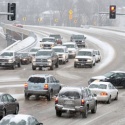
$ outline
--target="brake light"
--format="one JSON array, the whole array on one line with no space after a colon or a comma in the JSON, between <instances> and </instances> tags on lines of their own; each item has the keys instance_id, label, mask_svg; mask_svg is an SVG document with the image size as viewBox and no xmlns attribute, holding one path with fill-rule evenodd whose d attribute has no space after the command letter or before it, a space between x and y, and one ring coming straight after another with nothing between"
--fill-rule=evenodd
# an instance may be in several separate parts
<instances>
[{"instance_id":1,"label":"brake light","mask_svg":"<svg viewBox=\"0 0 125 125\"><path fill-rule=\"evenodd\" d=\"M58 97L56 97L55 102L55 104L58 104Z\"/></svg>"},{"instance_id":2,"label":"brake light","mask_svg":"<svg viewBox=\"0 0 125 125\"><path fill-rule=\"evenodd\" d=\"M48 90L48 84L45 84L44 87L45 90Z\"/></svg>"},{"instance_id":3,"label":"brake light","mask_svg":"<svg viewBox=\"0 0 125 125\"><path fill-rule=\"evenodd\" d=\"M84 105L85 104L85 100L82 99L81 101L81 105Z\"/></svg>"},{"instance_id":4,"label":"brake light","mask_svg":"<svg viewBox=\"0 0 125 125\"><path fill-rule=\"evenodd\" d=\"M28 84L26 83L24 83L24 87L27 88L28 86Z\"/></svg>"},{"instance_id":5,"label":"brake light","mask_svg":"<svg viewBox=\"0 0 125 125\"><path fill-rule=\"evenodd\" d=\"M102 96L106 96L109 95L105 92L101 92L100 95Z\"/></svg>"}]
</instances>

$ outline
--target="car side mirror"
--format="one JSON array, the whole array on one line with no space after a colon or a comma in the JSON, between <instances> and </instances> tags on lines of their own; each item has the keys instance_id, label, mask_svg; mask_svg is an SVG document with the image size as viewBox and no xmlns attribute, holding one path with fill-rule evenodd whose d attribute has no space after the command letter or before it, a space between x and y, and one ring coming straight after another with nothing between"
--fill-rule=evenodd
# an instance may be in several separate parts
<instances>
[{"instance_id":1,"label":"car side mirror","mask_svg":"<svg viewBox=\"0 0 125 125\"><path fill-rule=\"evenodd\" d=\"M59 80L56 80L56 83L59 83Z\"/></svg>"}]
</instances>

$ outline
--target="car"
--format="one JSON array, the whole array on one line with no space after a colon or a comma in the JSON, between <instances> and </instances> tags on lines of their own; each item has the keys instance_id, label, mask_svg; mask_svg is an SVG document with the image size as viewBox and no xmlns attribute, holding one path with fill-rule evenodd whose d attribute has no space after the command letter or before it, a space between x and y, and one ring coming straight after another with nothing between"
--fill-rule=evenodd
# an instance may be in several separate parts
<instances>
[{"instance_id":1,"label":"car","mask_svg":"<svg viewBox=\"0 0 125 125\"><path fill-rule=\"evenodd\" d=\"M78 52L78 53L75 58L74 61L74 68L78 67L78 66L82 67L80 66L88 66L92 68L94 65L95 67L95 59L94 50L92 49L80 49Z\"/></svg>"},{"instance_id":2,"label":"car","mask_svg":"<svg viewBox=\"0 0 125 125\"><path fill-rule=\"evenodd\" d=\"M60 67L59 66L59 61L58 56L55 52L54 50L50 49L42 49L40 50L36 53L36 55L34 59L33 57L32 64L32 70L36 70L37 66L40 70L42 67L50 67L50 70L53 70L55 65L56 68Z\"/></svg>"},{"instance_id":3,"label":"car","mask_svg":"<svg viewBox=\"0 0 125 125\"><path fill-rule=\"evenodd\" d=\"M32 59L34 58L36 53L38 53L36 52L42 48L39 47L34 47L29 51L29 55L33 58Z\"/></svg>"},{"instance_id":4,"label":"car","mask_svg":"<svg viewBox=\"0 0 125 125\"><path fill-rule=\"evenodd\" d=\"M56 40L54 37L44 37L41 42L40 47L43 49L51 49L55 46L57 45Z\"/></svg>"},{"instance_id":5,"label":"car","mask_svg":"<svg viewBox=\"0 0 125 125\"><path fill-rule=\"evenodd\" d=\"M85 41L86 37L82 34L73 34L72 36L71 34L70 40L71 42L75 42L76 43L78 47L85 47L86 45L85 46Z\"/></svg>"},{"instance_id":6,"label":"car","mask_svg":"<svg viewBox=\"0 0 125 125\"><path fill-rule=\"evenodd\" d=\"M111 100L115 99L113 100L118 100L118 89L117 89L109 82L93 82L89 85L89 89L94 93L92 94L96 94L97 96L97 101L101 101L106 102L109 104L111 103Z\"/></svg>"},{"instance_id":7,"label":"car","mask_svg":"<svg viewBox=\"0 0 125 125\"><path fill-rule=\"evenodd\" d=\"M78 47L76 43L72 42L66 42L62 44L64 45L62 46L66 46L68 49L69 54L69 58L75 58L75 57L78 52Z\"/></svg>"},{"instance_id":8,"label":"car","mask_svg":"<svg viewBox=\"0 0 125 125\"><path fill-rule=\"evenodd\" d=\"M63 45L62 44L62 39L63 39L60 34L50 34L49 37L54 37L56 39L56 43L59 44Z\"/></svg>"},{"instance_id":9,"label":"car","mask_svg":"<svg viewBox=\"0 0 125 125\"><path fill-rule=\"evenodd\" d=\"M13 26L20 27L18 28L23 28L23 25L19 23L13 23Z\"/></svg>"},{"instance_id":10,"label":"car","mask_svg":"<svg viewBox=\"0 0 125 125\"><path fill-rule=\"evenodd\" d=\"M2 118L7 115L10 114L18 114L19 110L19 104L17 100L18 99L16 99L13 97L11 97L13 96L7 93L0 93L0 115Z\"/></svg>"},{"instance_id":11,"label":"car","mask_svg":"<svg viewBox=\"0 0 125 125\"><path fill-rule=\"evenodd\" d=\"M19 55L21 62L21 64L28 64L32 62L32 58L29 54L28 52L18 52L17 54Z\"/></svg>"},{"instance_id":12,"label":"car","mask_svg":"<svg viewBox=\"0 0 125 125\"><path fill-rule=\"evenodd\" d=\"M90 109L92 113L96 113L97 107L97 99L93 94L87 86L86 88L80 87L76 87L66 86L62 88L57 96L55 100L55 105L56 115L59 117L61 117L62 113L75 113L79 112L82 116L82 117L87 118L88 114L88 112Z\"/></svg>"},{"instance_id":13,"label":"car","mask_svg":"<svg viewBox=\"0 0 125 125\"><path fill-rule=\"evenodd\" d=\"M16 51L10 50L4 50L6 51L2 51L0 55L0 67L9 67L13 69L13 70L17 67L15 66L21 67L21 63L20 58L17 53Z\"/></svg>"},{"instance_id":14,"label":"car","mask_svg":"<svg viewBox=\"0 0 125 125\"><path fill-rule=\"evenodd\" d=\"M25 114L20 114L14 115L10 114L12 115L8 115L1 119L0 124L1 125L43 125L43 123L38 122L38 120L33 116Z\"/></svg>"},{"instance_id":15,"label":"car","mask_svg":"<svg viewBox=\"0 0 125 125\"><path fill-rule=\"evenodd\" d=\"M60 62L64 64L69 61L69 55L68 50L66 46L57 46L53 47L53 49L56 53L58 55L59 61Z\"/></svg>"},{"instance_id":16,"label":"car","mask_svg":"<svg viewBox=\"0 0 125 125\"><path fill-rule=\"evenodd\" d=\"M25 99L30 99L28 98L32 95L35 95L37 99L40 96L45 96L49 102L51 100L53 95L55 95L60 91L61 87L60 82L59 84L59 80L56 79L53 75L49 74L36 74L29 76L29 77L27 81L24 85L24 91Z\"/></svg>"},{"instance_id":17,"label":"car","mask_svg":"<svg viewBox=\"0 0 125 125\"><path fill-rule=\"evenodd\" d=\"M91 78L90 79L88 82L88 84L90 84L94 81L98 81L99 83L99 81L108 82L112 83L113 85L119 87L119 86L125 88L125 72L123 71L112 71L105 73L105 74L100 76L96 76Z\"/></svg>"},{"instance_id":18,"label":"car","mask_svg":"<svg viewBox=\"0 0 125 125\"><path fill-rule=\"evenodd\" d=\"M96 62L97 63L101 61L101 55L99 50L94 50L94 51Z\"/></svg>"}]
</instances>

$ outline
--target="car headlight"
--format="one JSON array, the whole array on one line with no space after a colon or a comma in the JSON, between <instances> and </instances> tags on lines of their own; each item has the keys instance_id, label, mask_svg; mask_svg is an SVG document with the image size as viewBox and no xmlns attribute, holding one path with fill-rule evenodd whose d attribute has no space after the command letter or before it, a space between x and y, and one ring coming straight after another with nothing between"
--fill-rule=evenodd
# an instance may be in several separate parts
<instances>
[{"instance_id":1,"label":"car headlight","mask_svg":"<svg viewBox=\"0 0 125 125\"><path fill-rule=\"evenodd\" d=\"M40 44L40 47L43 48L43 44Z\"/></svg>"},{"instance_id":2,"label":"car headlight","mask_svg":"<svg viewBox=\"0 0 125 125\"><path fill-rule=\"evenodd\" d=\"M36 60L36 58L33 58L32 61L35 62Z\"/></svg>"},{"instance_id":3,"label":"car headlight","mask_svg":"<svg viewBox=\"0 0 125 125\"><path fill-rule=\"evenodd\" d=\"M92 62L92 59L88 59L87 62Z\"/></svg>"},{"instance_id":4,"label":"car headlight","mask_svg":"<svg viewBox=\"0 0 125 125\"><path fill-rule=\"evenodd\" d=\"M51 47L54 47L54 44L52 44Z\"/></svg>"},{"instance_id":5,"label":"car headlight","mask_svg":"<svg viewBox=\"0 0 125 125\"><path fill-rule=\"evenodd\" d=\"M21 59L25 61L26 60L28 59L23 58L25 59Z\"/></svg>"},{"instance_id":6,"label":"car headlight","mask_svg":"<svg viewBox=\"0 0 125 125\"><path fill-rule=\"evenodd\" d=\"M11 63L13 62L13 59L9 59L8 62Z\"/></svg>"},{"instance_id":7,"label":"car headlight","mask_svg":"<svg viewBox=\"0 0 125 125\"><path fill-rule=\"evenodd\" d=\"M79 61L77 60L79 59L74 59L75 62Z\"/></svg>"},{"instance_id":8,"label":"car headlight","mask_svg":"<svg viewBox=\"0 0 125 125\"><path fill-rule=\"evenodd\" d=\"M49 62L52 62L52 60L50 59L46 60Z\"/></svg>"}]
</instances>

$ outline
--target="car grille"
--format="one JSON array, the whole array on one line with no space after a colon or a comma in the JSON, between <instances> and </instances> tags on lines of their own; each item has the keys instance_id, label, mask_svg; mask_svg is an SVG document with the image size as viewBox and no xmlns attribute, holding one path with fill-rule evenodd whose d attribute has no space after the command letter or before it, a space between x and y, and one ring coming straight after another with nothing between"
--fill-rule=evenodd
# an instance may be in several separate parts
<instances>
[{"instance_id":1,"label":"car grille","mask_svg":"<svg viewBox=\"0 0 125 125\"><path fill-rule=\"evenodd\" d=\"M0 62L8 62L8 59L0 59Z\"/></svg>"},{"instance_id":2,"label":"car grille","mask_svg":"<svg viewBox=\"0 0 125 125\"><path fill-rule=\"evenodd\" d=\"M51 47L51 45L49 44L44 44L44 47Z\"/></svg>"},{"instance_id":3,"label":"car grille","mask_svg":"<svg viewBox=\"0 0 125 125\"><path fill-rule=\"evenodd\" d=\"M58 57L62 57L64 55L60 54L59 53Z\"/></svg>"},{"instance_id":4,"label":"car grille","mask_svg":"<svg viewBox=\"0 0 125 125\"><path fill-rule=\"evenodd\" d=\"M79 43L82 43L82 41L74 41L78 44Z\"/></svg>"},{"instance_id":5,"label":"car grille","mask_svg":"<svg viewBox=\"0 0 125 125\"><path fill-rule=\"evenodd\" d=\"M82 62L86 62L88 60L86 59L78 59L78 61Z\"/></svg>"},{"instance_id":6,"label":"car grille","mask_svg":"<svg viewBox=\"0 0 125 125\"><path fill-rule=\"evenodd\" d=\"M47 62L47 59L36 59L36 62Z\"/></svg>"}]
</instances>

